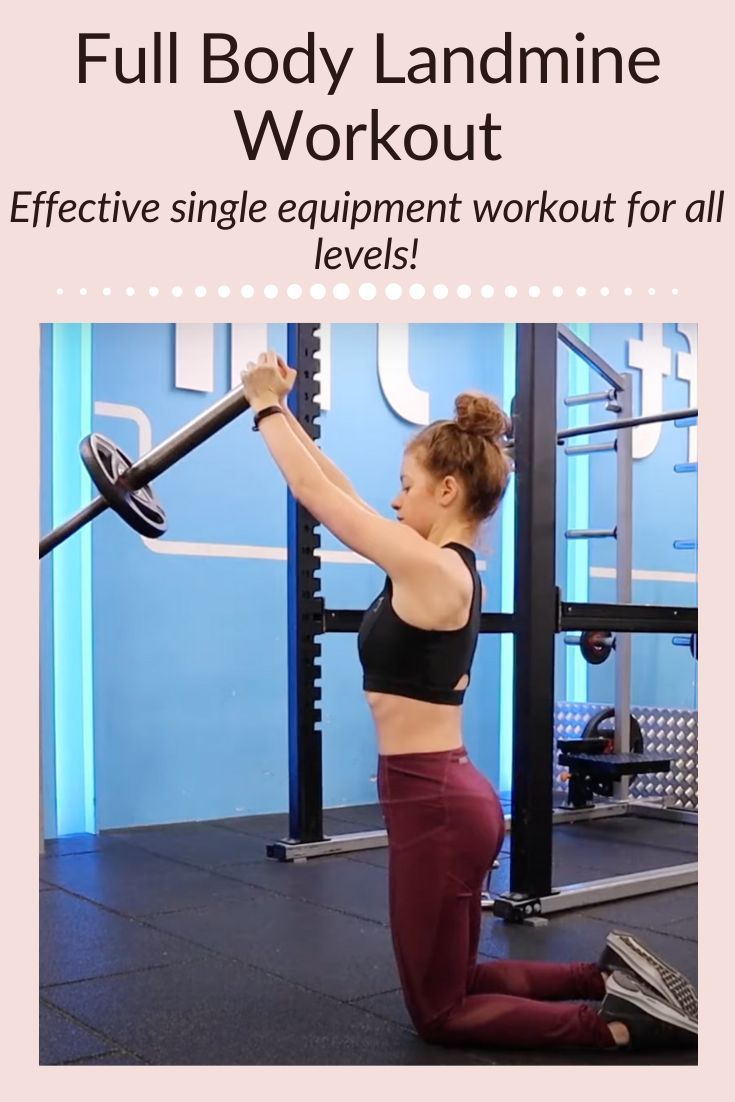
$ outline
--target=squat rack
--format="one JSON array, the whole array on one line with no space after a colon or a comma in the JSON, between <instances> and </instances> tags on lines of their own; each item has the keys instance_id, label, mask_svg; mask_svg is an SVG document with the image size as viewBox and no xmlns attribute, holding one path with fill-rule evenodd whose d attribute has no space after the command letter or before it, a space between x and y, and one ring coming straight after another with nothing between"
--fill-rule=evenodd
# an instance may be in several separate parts
<instances>
[{"instance_id":1,"label":"squat rack","mask_svg":"<svg viewBox=\"0 0 735 1102\"><path fill-rule=\"evenodd\" d=\"M519 325L517 388L515 407L516 510L516 566L514 604L515 668L511 814L510 891L490 902L495 913L509 920L696 883L698 865L691 863L552 889L552 823L561 818L553 809L554 641L559 631L609 629L619 632L616 649L615 753L620 803L593 809L594 817L616 814L665 814L653 800L627 801L626 774L669 770L671 764L657 755L630 754L630 634L634 632L667 632L678 624L684 631L697 633L697 608L632 605L632 426L659 420L687 420L697 415L696 409L640 418L631 417L630 376L621 375L563 325ZM602 400L618 417L606 424L616 435L618 477L616 511L617 602L610 605L563 602L555 583L556 491L556 455L559 442L590 433L590 425L558 432L547 411L557 409L557 355L559 342L583 358L611 389L603 393L584 396L586 404ZM605 761L587 762L589 770L610 769L612 754ZM576 533L593 539L597 532Z\"/></svg>"},{"instance_id":2,"label":"squat rack","mask_svg":"<svg viewBox=\"0 0 735 1102\"><path fill-rule=\"evenodd\" d=\"M654 800L627 800L627 776L634 773L668 770L670 764L659 755L630 753L630 632L697 632L697 608L632 605L632 432L634 425L668 420L689 421L698 415L693 409L633 418L630 376L621 375L565 326L553 324L520 324L517 331L517 390L514 406L514 453L516 473L516 563L513 613L482 613L482 633L513 633L515 661L509 892L485 903L503 918L510 920L696 883L698 865L691 863L559 888L552 888L552 826L558 822L631 813L667 815ZM356 633L363 611L326 609L319 592L316 559L319 543L316 521L292 500L289 506L289 837L267 844L267 855L284 862L385 846L388 838L384 829L324 836L320 715L320 636L329 632ZM601 629L623 632L616 642L617 665L615 702L616 802L591 809L553 809L554 651L556 634L567 631ZM572 538L616 538L616 604L564 603L555 583L556 495L556 455L559 444L572 437L618 430L615 444L572 446L569 455L604 449L617 451L618 475L615 529L603 532L590 530L568 534ZM601 424L558 431L548 411L556 409L557 357L560 342L586 361L609 388L601 393L570 397L568 405L604 401L617 418ZM296 417L314 440L319 439L318 370L318 326L289 325L289 357L299 373L291 404ZM602 764L593 762L584 766L594 773Z\"/></svg>"}]
</instances>

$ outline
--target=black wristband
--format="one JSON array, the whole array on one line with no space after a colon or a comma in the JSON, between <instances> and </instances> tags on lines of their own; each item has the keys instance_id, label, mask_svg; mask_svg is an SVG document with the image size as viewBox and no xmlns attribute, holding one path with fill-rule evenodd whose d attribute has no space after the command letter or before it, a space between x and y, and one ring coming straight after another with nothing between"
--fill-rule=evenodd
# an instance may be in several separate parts
<instances>
[{"instance_id":1,"label":"black wristband","mask_svg":"<svg viewBox=\"0 0 735 1102\"><path fill-rule=\"evenodd\" d=\"M259 425L261 421L272 414L283 413L282 407L279 405L272 405L265 407L254 415L252 430L256 432L259 431Z\"/></svg>"}]
</instances>

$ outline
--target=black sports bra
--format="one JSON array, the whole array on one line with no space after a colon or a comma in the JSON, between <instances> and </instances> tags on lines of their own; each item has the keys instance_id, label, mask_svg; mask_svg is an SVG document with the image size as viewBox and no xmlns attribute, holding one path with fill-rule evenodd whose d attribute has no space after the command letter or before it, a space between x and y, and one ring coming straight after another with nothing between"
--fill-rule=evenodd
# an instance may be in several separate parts
<instances>
[{"instance_id":1,"label":"black sports bra","mask_svg":"<svg viewBox=\"0 0 735 1102\"><path fill-rule=\"evenodd\" d=\"M403 696L432 703L458 705L463 702L465 690L453 688L463 676L469 674L477 643L481 617L481 588L474 552L462 544L451 543L444 545L458 552L473 576L473 596L468 621L462 628L449 630L426 630L408 624L395 613L392 603L392 581L386 577L384 589L365 612L358 635L358 651L363 670L363 690Z\"/></svg>"}]
</instances>

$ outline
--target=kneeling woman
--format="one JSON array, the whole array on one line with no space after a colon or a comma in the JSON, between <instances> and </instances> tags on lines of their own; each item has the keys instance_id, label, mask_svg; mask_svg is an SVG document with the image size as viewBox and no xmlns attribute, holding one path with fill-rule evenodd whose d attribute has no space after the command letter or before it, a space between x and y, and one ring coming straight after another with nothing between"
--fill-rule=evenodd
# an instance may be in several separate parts
<instances>
[{"instance_id":1,"label":"kneeling woman","mask_svg":"<svg viewBox=\"0 0 735 1102\"><path fill-rule=\"evenodd\" d=\"M392 504L399 524L383 518L358 497L348 479L323 455L289 412L284 400L296 376L279 357L267 352L242 375L243 385L263 439L297 500L346 545L381 567L387 573L384 589L366 612L358 638L365 688L374 719L379 751L379 796L388 831L390 922L397 966L406 1004L419 1035L432 1042L502 1047L587 1046L592 1048L686 1046L697 1042L696 995L687 981L629 935L612 934L598 963L478 962L482 886L503 841L504 819L499 799L487 779L473 766L463 745L462 707L480 627L481 587L473 549L482 523L498 509L511 471L503 446L507 425L505 415L489 397L464 393L456 399L456 418L431 424L412 439L402 459L399 491ZM582 999L603 1001L599 1011Z\"/></svg>"}]
</instances>

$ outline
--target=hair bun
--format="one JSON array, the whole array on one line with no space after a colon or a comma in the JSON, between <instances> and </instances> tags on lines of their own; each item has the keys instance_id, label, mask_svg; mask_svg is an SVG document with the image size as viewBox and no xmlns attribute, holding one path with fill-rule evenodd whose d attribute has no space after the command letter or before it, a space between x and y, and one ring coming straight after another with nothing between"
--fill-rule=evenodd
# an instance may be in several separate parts
<instances>
[{"instance_id":1,"label":"hair bun","mask_svg":"<svg viewBox=\"0 0 735 1102\"><path fill-rule=\"evenodd\" d=\"M461 432L479 436L497 444L507 434L510 426L509 419L496 401L488 396L477 392L464 392L455 398L455 420Z\"/></svg>"}]
</instances>

